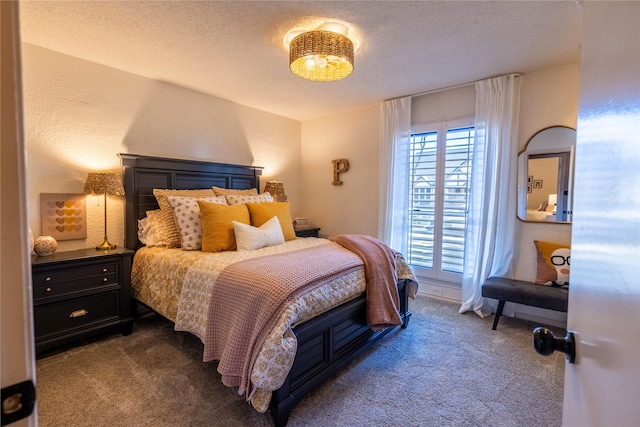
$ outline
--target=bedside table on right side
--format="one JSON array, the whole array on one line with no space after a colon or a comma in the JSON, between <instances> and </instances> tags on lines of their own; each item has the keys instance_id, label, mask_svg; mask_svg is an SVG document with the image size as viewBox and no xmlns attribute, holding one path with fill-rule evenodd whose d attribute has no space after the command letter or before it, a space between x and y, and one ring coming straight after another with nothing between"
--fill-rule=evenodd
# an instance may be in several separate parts
<instances>
[{"instance_id":1,"label":"bedside table on right side","mask_svg":"<svg viewBox=\"0 0 640 427\"><path fill-rule=\"evenodd\" d=\"M298 228L294 228L296 236L304 238L309 237L319 237L319 233L320 227L302 227Z\"/></svg>"}]
</instances>

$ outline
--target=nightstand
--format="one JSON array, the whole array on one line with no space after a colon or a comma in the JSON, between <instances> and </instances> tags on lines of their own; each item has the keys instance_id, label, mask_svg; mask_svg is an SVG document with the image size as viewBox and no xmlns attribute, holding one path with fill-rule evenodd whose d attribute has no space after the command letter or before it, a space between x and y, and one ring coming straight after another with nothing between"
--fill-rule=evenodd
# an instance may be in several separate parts
<instances>
[{"instance_id":1,"label":"nightstand","mask_svg":"<svg viewBox=\"0 0 640 427\"><path fill-rule=\"evenodd\" d=\"M299 237L319 237L319 232L320 228L318 227L311 227L307 228L294 228L296 236Z\"/></svg>"},{"instance_id":2,"label":"nightstand","mask_svg":"<svg viewBox=\"0 0 640 427\"><path fill-rule=\"evenodd\" d=\"M128 249L116 249L107 251L92 248L55 253L50 256L32 258L32 271L35 344L36 354L54 347L109 331L119 330L125 335L131 334L133 323L133 316L130 277L132 258L134 252Z\"/></svg>"}]
</instances>

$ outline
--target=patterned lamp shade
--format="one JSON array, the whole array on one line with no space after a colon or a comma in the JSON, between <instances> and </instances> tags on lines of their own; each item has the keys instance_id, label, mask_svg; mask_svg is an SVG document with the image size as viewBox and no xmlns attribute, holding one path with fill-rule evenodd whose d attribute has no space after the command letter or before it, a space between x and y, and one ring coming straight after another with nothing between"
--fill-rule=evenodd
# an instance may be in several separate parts
<instances>
[{"instance_id":1,"label":"patterned lamp shade","mask_svg":"<svg viewBox=\"0 0 640 427\"><path fill-rule=\"evenodd\" d=\"M282 182L277 181L273 180L266 183L264 191L270 193L274 199L274 200L279 202L286 201L287 197L284 190L284 186Z\"/></svg>"},{"instance_id":2,"label":"patterned lamp shade","mask_svg":"<svg viewBox=\"0 0 640 427\"><path fill-rule=\"evenodd\" d=\"M126 193L121 182L120 175L115 173L89 173L85 185L84 194L92 194L103 195L104 199L104 240L102 244L96 247L97 250L109 250L118 247L108 241L107 232L107 195L118 195L122 196Z\"/></svg>"},{"instance_id":3,"label":"patterned lamp shade","mask_svg":"<svg viewBox=\"0 0 640 427\"><path fill-rule=\"evenodd\" d=\"M111 195L124 195L125 191L119 175L115 173L89 173L86 182L84 190L84 194L96 194L100 195L104 194Z\"/></svg>"}]
</instances>

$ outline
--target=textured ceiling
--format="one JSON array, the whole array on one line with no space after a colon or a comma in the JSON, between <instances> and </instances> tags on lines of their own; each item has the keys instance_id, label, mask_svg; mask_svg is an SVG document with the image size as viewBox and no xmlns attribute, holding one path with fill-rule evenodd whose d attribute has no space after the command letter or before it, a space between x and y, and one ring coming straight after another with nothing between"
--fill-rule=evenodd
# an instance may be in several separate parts
<instances>
[{"instance_id":1,"label":"textured ceiling","mask_svg":"<svg viewBox=\"0 0 640 427\"><path fill-rule=\"evenodd\" d=\"M181 86L262 110L299 120L311 119L374 104L386 99L433 90L511 72L528 72L579 61L582 23L582 13L573 0L551 1L285 1L123 1L54 2L21 0L20 5L22 41L150 78ZM357 46L354 73L344 80L328 83L305 81L288 70L288 52L282 40L291 29L311 29L325 21L345 23L350 27L349 35Z\"/></svg>"}]
</instances>

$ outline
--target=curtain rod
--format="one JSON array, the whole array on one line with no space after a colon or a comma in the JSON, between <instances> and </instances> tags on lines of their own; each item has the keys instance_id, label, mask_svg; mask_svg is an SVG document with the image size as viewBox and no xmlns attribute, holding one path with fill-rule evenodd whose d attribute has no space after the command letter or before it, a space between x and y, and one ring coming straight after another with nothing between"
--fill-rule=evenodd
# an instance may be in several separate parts
<instances>
[{"instance_id":1,"label":"curtain rod","mask_svg":"<svg viewBox=\"0 0 640 427\"><path fill-rule=\"evenodd\" d=\"M413 98L414 97L441 92L442 91L455 89L463 87L474 84L479 81L487 79L480 79L482 80L473 81L459 84L437 89L422 92L409 95L400 96L387 99L383 101L388 101L403 98L408 96ZM488 77L491 78L500 77L509 75L513 75L517 77L521 77L522 73L516 72L498 76Z\"/></svg>"}]
</instances>

